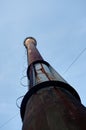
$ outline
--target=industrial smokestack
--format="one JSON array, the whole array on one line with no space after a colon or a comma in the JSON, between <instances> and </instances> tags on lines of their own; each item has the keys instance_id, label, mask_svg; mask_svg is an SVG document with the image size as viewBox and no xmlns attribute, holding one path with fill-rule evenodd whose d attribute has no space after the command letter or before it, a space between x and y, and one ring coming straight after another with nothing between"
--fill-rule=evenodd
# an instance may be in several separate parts
<instances>
[{"instance_id":1,"label":"industrial smokestack","mask_svg":"<svg viewBox=\"0 0 86 130\"><path fill-rule=\"evenodd\" d=\"M85 130L86 116L86 109L81 103L80 98L78 94L73 87L66 82L50 65L48 62L44 61L42 57L36 47L37 43L35 39L31 37L29 37L25 39L24 44L27 50L28 67L27 72L27 76L30 82L30 86L28 86L28 91L24 97L24 98L21 105L21 117L23 122L23 126L22 130Z\"/></svg>"}]
</instances>

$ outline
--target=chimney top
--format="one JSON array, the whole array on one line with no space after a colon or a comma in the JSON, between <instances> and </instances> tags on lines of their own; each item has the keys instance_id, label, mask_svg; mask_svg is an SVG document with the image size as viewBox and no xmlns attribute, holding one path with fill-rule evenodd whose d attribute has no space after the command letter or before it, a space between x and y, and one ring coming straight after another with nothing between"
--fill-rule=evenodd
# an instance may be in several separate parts
<instances>
[{"instance_id":1,"label":"chimney top","mask_svg":"<svg viewBox=\"0 0 86 130\"><path fill-rule=\"evenodd\" d=\"M27 48L30 43L33 43L36 47L37 43L37 42L35 38L31 37L27 37L24 41L24 46Z\"/></svg>"}]
</instances>

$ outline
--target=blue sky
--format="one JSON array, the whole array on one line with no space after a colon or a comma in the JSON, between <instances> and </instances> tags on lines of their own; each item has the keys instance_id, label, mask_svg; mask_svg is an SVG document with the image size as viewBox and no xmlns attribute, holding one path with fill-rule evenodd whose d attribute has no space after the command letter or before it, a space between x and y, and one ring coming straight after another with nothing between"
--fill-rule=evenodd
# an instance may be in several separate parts
<instances>
[{"instance_id":1,"label":"blue sky","mask_svg":"<svg viewBox=\"0 0 86 130\"><path fill-rule=\"evenodd\" d=\"M4 0L0 2L0 62L0 118L0 129L3 130L9 129L10 130L21 130L22 124L19 112L20 112L16 105L16 99L23 95L27 92L27 87L25 88L21 86L20 82L23 75L26 75L27 62L26 61L26 51L23 45L23 41L27 36L31 36L35 37L38 43L37 47L40 52L45 60L49 62L70 84L76 89L80 96L83 104L86 106L86 50L79 58L71 67L65 74L64 72L68 67L86 46L86 0L47 0L20 0L11 1L13 0ZM26 79L22 80L23 84L27 84Z\"/></svg>"}]
</instances>

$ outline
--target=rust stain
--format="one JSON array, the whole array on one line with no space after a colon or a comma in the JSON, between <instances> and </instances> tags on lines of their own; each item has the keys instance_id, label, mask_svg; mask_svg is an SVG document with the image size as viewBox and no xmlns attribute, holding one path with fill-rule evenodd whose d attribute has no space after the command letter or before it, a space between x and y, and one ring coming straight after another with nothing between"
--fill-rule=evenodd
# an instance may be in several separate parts
<instances>
[{"instance_id":1,"label":"rust stain","mask_svg":"<svg viewBox=\"0 0 86 130\"><path fill-rule=\"evenodd\" d=\"M67 127L72 127L72 126L78 129L79 127L80 130L84 129L82 130L85 130L86 114L86 110L85 107L83 107L81 103L77 101L73 96L71 99L71 97L65 94L65 89L63 93L61 90L60 90L54 87L54 89L56 93L60 98L62 100L59 100L63 103L61 104L64 104L65 112L66 110L66 115L64 115L64 119L65 123L69 126ZM83 114L82 112L83 110ZM71 124L73 125L70 125Z\"/></svg>"}]
</instances>

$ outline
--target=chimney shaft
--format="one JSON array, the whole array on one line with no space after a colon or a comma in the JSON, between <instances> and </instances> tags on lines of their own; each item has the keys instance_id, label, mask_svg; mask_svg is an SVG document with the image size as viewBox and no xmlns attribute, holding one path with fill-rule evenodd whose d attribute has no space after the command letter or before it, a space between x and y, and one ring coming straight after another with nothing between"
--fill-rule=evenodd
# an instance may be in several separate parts
<instances>
[{"instance_id":1,"label":"chimney shaft","mask_svg":"<svg viewBox=\"0 0 86 130\"><path fill-rule=\"evenodd\" d=\"M28 66L27 72L27 76L30 81L30 86L28 87L28 91L24 97L24 98L21 105L21 117L23 122L23 126L22 130L85 130L86 125L86 109L81 103L80 98L78 94L73 87L70 86L49 64L48 62L44 61L42 57L36 47L37 43L35 39L31 37L29 37L25 39L24 44L27 50Z\"/></svg>"},{"instance_id":2,"label":"chimney shaft","mask_svg":"<svg viewBox=\"0 0 86 130\"><path fill-rule=\"evenodd\" d=\"M43 59L39 52L36 48L37 43L35 39L31 37L29 37L25 39L24 44L27 50L27 51L28 64L30 65L35 62L42 60L43 60Z\"/></svg>"}]
</instances>

